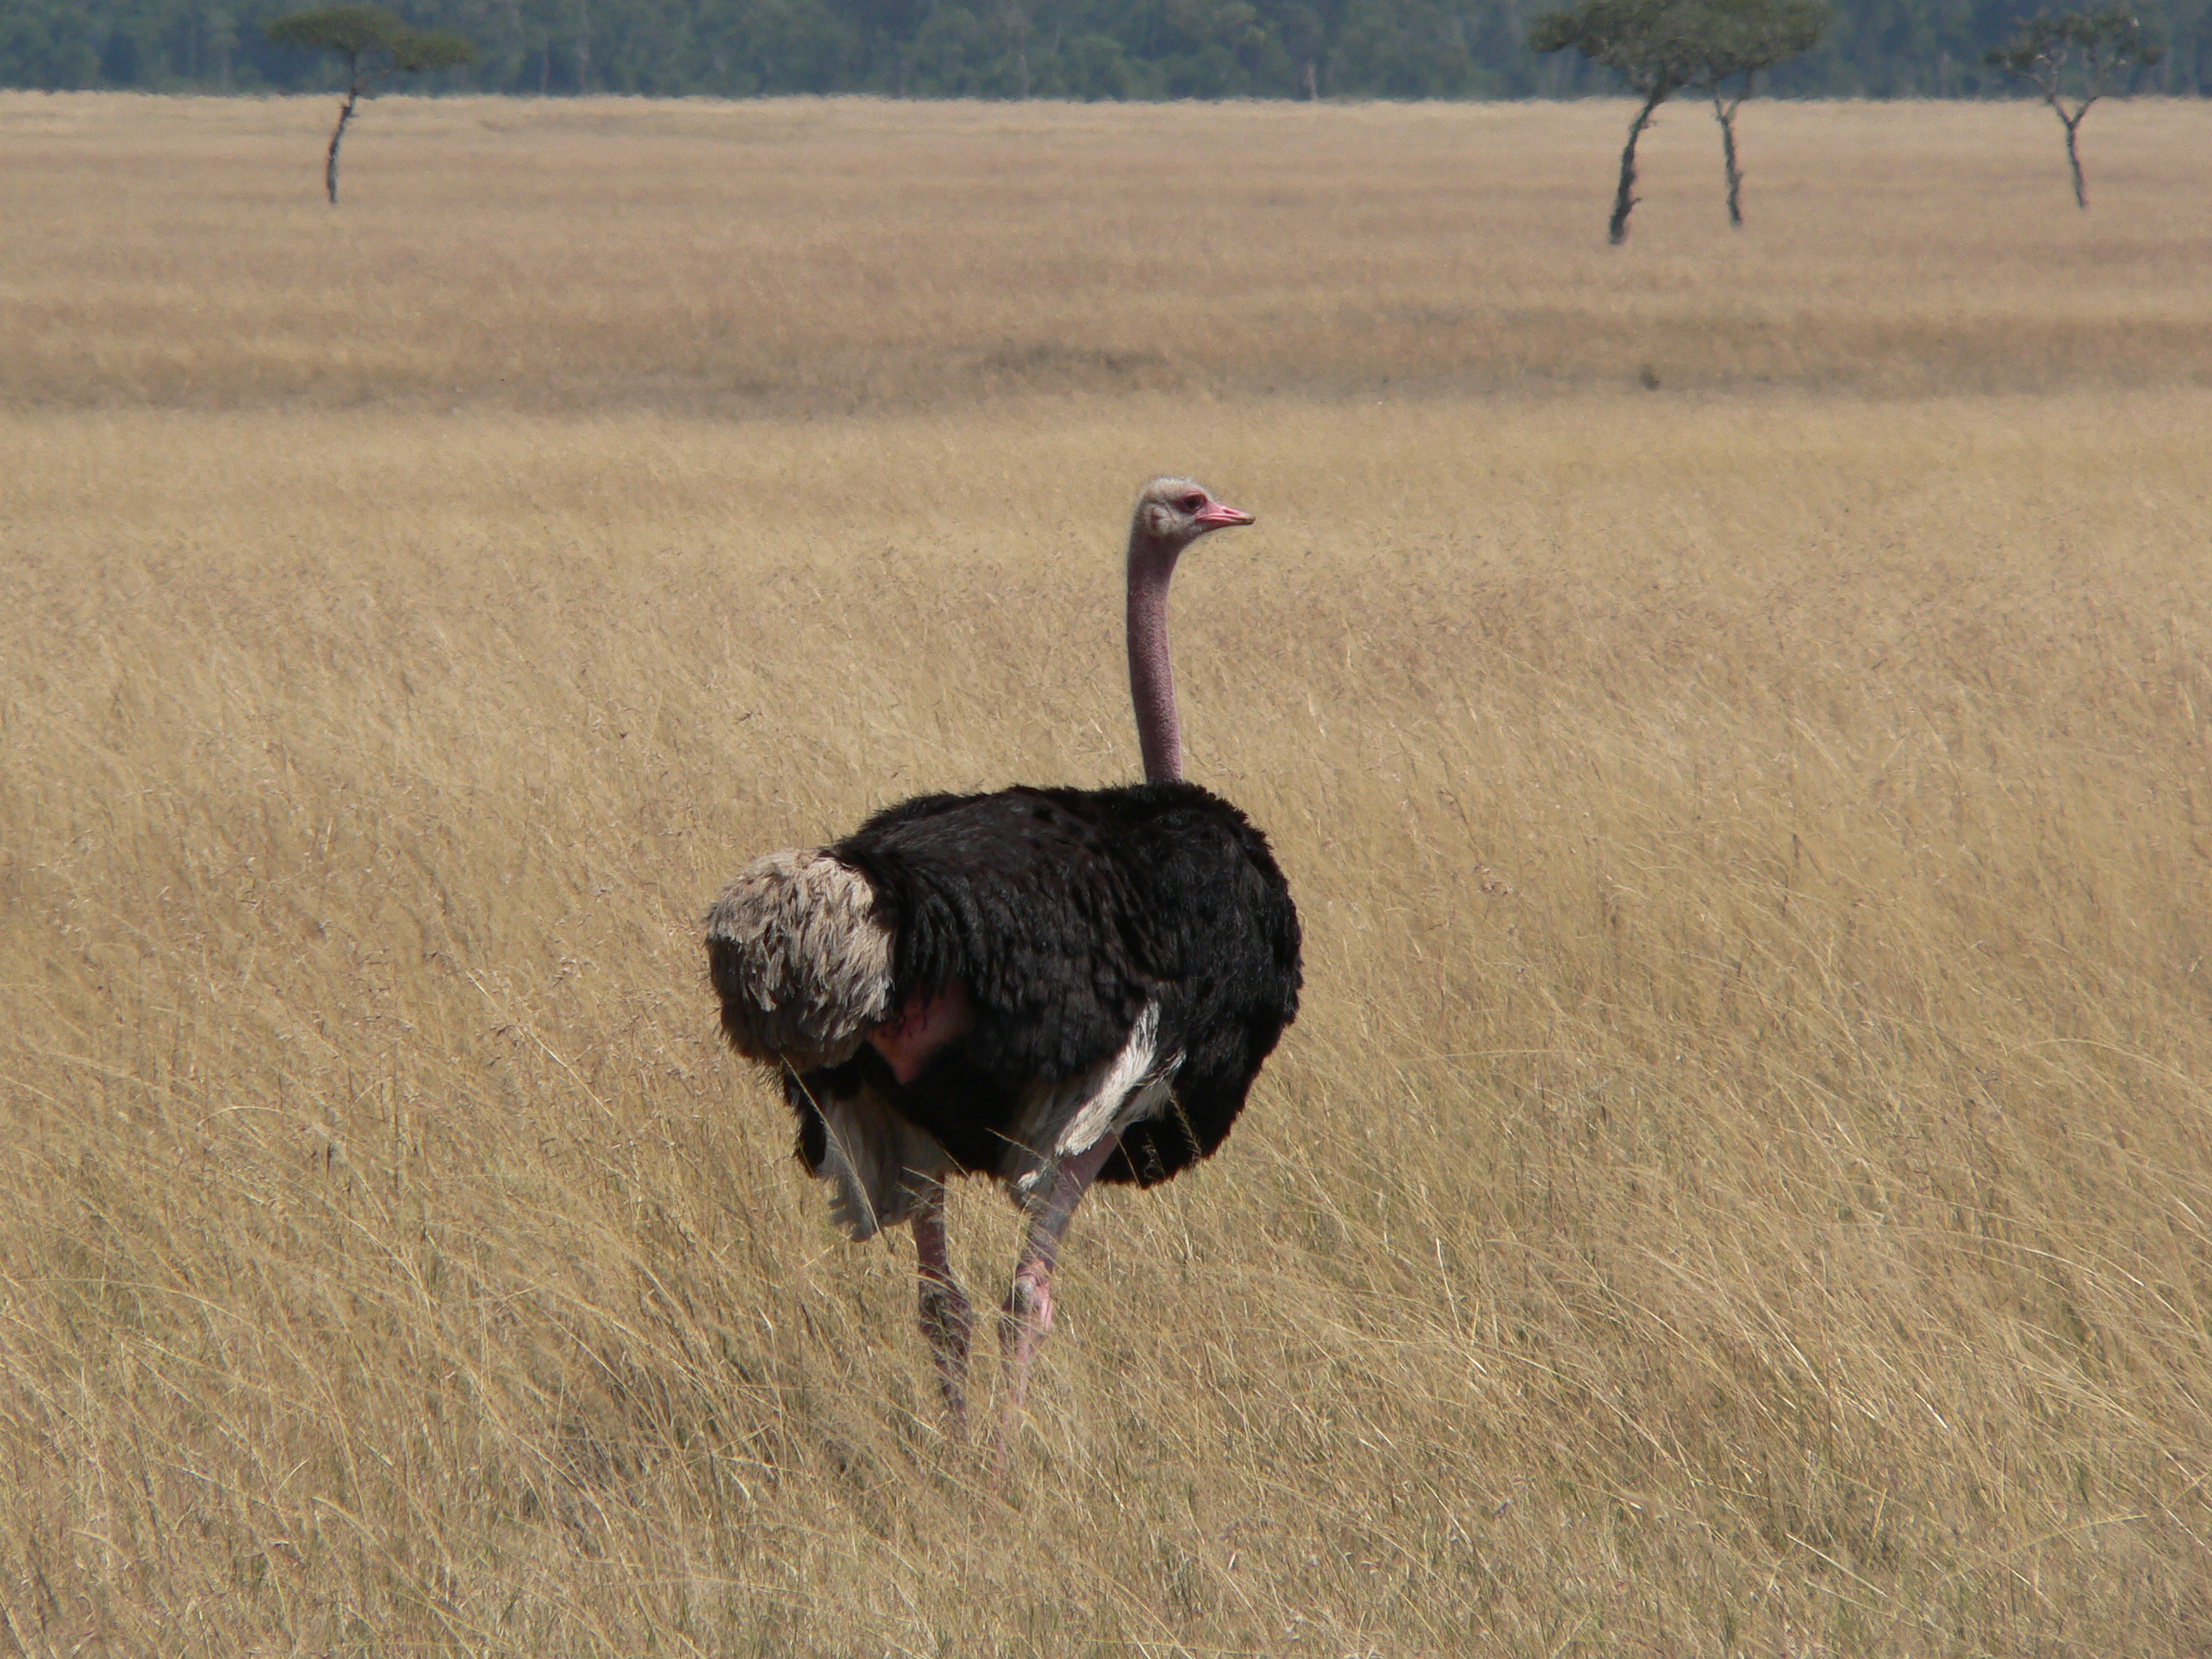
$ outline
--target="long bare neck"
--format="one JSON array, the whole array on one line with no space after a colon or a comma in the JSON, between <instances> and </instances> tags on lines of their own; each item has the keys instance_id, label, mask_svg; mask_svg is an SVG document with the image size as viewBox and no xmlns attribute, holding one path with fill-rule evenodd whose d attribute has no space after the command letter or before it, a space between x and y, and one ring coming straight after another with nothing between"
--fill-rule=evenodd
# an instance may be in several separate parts
<instances>
[{"instance_id":1,"label":"long bare neck","mask_svg":"<svg viewBox=\"0 0 2212 1659\"><path fill-rule=\"evenodd\" d=\"M1132 699L1147 781L1154 783L1180 780L1182 774L1179 726L1167 631L1167 591L1180 549L1162 546L1133 527L1128 550L1127 628Z\"/></svg>"}]
</instances>

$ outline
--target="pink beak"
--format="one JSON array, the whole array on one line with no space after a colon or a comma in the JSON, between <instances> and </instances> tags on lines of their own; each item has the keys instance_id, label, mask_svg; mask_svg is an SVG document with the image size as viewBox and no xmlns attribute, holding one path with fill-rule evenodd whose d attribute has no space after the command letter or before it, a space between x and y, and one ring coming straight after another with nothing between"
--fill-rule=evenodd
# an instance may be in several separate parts
<instances>
[{"instance_id":1,"label":"pink beak","mask_svg":"<svg viewBox=\"0 0 2212 1659\"><path fill-rule=\"evenodd\" d=\"M1250 525L1255 522L1254 515L1224 503L1211 502L1194 514L1193 522L1208 529Z\"/></svg>"}]
</instances>

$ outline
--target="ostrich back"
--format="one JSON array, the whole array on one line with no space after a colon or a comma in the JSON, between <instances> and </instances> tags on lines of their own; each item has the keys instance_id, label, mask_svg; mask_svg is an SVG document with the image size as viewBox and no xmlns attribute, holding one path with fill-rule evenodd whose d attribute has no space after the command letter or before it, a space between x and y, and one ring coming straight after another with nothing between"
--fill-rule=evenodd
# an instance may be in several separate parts
<instances>
[{"instance_id":1,"label":"ostrich back","mask_svg":"<svg viewBox=\"0 0 2212 1659\"><path fill-rule=\"evenodd\" d=\"M1263 1061L1296 1013L1301 981L1300 928L1294 903L1264 836L1236 808L1194 784L1168 783L1096 790L1015 788L981 796L921 797L881 812L828 852L868 880L891 939L891 1006L916 992L963 986L975 1012L972 1027L903 1085L872 1047L796 1079L803 1155L819 1170L823 1126L810 1101L871 1091L908 1123L927 1133L960 1168L1012 1175L1027 1107L1043 1090L1109 1068L1147 1018L1164 1086L1157 1115L1128 1125L1103 1179L1153 1185L1211 1153L1225 1138Z\"/></svg>"}]
</instances>

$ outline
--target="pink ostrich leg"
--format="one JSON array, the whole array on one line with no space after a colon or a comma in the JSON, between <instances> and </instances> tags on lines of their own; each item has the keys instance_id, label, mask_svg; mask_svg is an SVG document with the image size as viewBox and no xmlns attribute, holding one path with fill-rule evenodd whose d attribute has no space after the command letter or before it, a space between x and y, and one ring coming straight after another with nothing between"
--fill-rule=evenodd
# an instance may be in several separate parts
<instances>
[{"instance_id":1,"label":"pink ostrich leg","mask_svg":"<svg viewBox=\"0 0 2212 1659\"><path fill-rule=\"evenodd\" d=\"M918 1250L919 1324L932 1352L946 1404L953 1439L965 1440L965 1382L973 1319L970 1304L951 1273L947 1250L943 1187L935 1187L912 1222Z\"/></svg>"},{"instance_id":2,"label":"pink ostrich leg","mask_svg":"<svg viewBox=\"0 0 2212 1659\"><path fill-rule=\"evenodd\" d=\"M1002 1478L1010 1460L1013 1438L1023 1414L1029 1374L1038 1350L1052 1325L1052 1283L1058 1249L1077 1204L1118 1145L1120 1135L1109 1131L1091 1147L1059 1162L1051 1192L1044 1205L1033 1213L1027 1240L1001 1318L1000 1334L1008 1368L1007 1392L995 1446L996 1469Z\"/></svg>"}]
</instances>

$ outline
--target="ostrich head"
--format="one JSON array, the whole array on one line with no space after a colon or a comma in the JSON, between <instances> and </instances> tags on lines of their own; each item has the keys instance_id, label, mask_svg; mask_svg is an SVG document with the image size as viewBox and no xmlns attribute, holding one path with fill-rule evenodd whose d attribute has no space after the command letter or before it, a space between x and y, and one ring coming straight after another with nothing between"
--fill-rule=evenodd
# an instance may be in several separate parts
<instances>
[{"instance_id":1,"label":"ostrich head","mask_svg":"<svg viewBox=\"0 0 2212 1659\"><path fill-rule=\"evenodd\" d=\"M1214 530L1254 524L1254 515L1217 500L1204 486L1185 478L1166 477L1153 480L1140 493L1131 527L1128 565L1128 647L1134 709L1147 781L1166 782L1181 779L1179 727L1166 628L1166 592L1178 557L1192 543Z\"/></svg>"},{"instance_id":2,"label":"ostrich head","mask_svg":"<svg viewBox=\"0 0 2212 1659\"><path fill-rule=\"evenodd\" d=\"M1249 525L1255 522L1253 514L1217 500L1203 486L1183 477L1160 477L1150 481L1141 493L1133 524L1133 550L1140 540L1159 550L1178 553L1200 537L1217 529Z\"/></svg>"}]
</instances>

